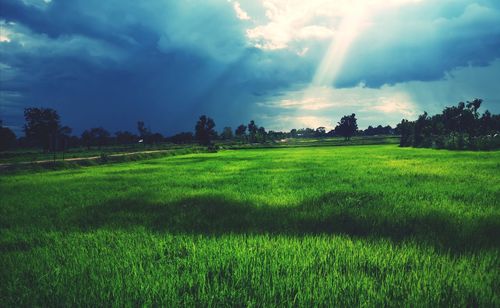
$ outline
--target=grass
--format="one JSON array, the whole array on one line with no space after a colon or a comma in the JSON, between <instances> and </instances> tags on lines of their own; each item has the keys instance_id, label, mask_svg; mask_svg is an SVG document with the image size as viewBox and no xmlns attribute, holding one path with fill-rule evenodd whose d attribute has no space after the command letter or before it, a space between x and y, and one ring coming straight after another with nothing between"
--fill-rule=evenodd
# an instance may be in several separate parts
<instances>
[{"instance_id":1,"label":"grass","mask_svg":"<svg viewBox=\"0 0 500 308\"><path fill-rule=\"evenodd\" d=\"M500 306L500 152L457 152L403 148L392 145L375 146L258 149L186 155L60 171L4 175L0 177L0 292L0 306L94 306L99 304L122 305L200 306L383 306Z\"/></svg>"},{"instance_id":2,"label":"grass","mask_svg":"<svg viewBox=\"0 0 500 308\"><path fill-rule=\"evenodd\" d=\"M61 162L65 159L80 158L97 157L103 154L107 156L126 153L137 153L147 151L182 150L188 150L201 148L197 143L180 144L164 143L150 145L138 144L104 146L100 148L92 147L89 149L85 147L79 147L71 148L64 152L56 152L54 157L54 153L49 152L45 153L40 149L35 148L27 149L22 148L10 151L0 152L0 164L13 164L26 163L38 161L54 161ZM356 136L347 141L340 137L316 138L291 138L281 141L268 141L262 144L252 144L235 140L218 140L214 142L222 148L237 149L243 148L284 147L311 146L333 146L356 145L391 144L399 144L399 136Z\"/></svg>"},{"instance_id":3,"label":"grass","mask_svg":"<svg viewBox=\"0 0 500 308\"><path fill-rule=\"evenodd\" d=\"M55 153L55 161L63 161L63 159L82 158L100 156L101 154L110 155L126 153L133 153L146 151L167 150L175 150L188 148L192 145L177 145L166 143L163 144L149 145L138 144L102 146L102 148L92 147L89 149L85 147L77 147L68 149L64 153L60 151ZM49 160L50 161L54 160L54 153L49 152L45 153L40 149L36 148L27 149L22 148L11 151L0 152L0 164L10 164L30 162Z\"/></svg>"}]
</instances>

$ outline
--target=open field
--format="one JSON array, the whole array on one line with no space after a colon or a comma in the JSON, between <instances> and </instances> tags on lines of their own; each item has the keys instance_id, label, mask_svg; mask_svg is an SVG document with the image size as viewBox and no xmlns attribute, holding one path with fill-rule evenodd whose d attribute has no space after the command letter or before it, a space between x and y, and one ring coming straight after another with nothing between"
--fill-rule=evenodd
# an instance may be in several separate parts
<instances>
[{"instance_id":1,"label":"open field","mask_svg":"<svg viewBox=\"0 0 500 308\"><path fill-rule=\"evenodd\" d=\"M99 156L103 154L108 155L119 155L125 153L137 153L149 151L176 150L186 148L186 145L160 144L159 145L145 146L141 144L134 144L136 145L106 146L101 148L93 147L89 149L83 147L71 148L64 152L59 152L55 153L55 160L58 161L85 158L90 158ZM0 153L0 164L30 163L40 161L49 161L54 160L54 153L45 153L38 149L19 149L12 151L8 151Z\"/></svg>"},{"instance_id":2,"label":"open field","mask_svg":"<svg viewBox=\"0 0 500 308\"><path fill-rule=\"evenodd\" d=\"M245 306L295 305L364 306L500 306L500 152L455 152L426 149L400 148L394 145L315 147L235 150L186 155L60 171L0 175L0 306L9 307L21 305L56 306L111 304L117 305L206 306L236 305Z\"/></svg>"},{"instance_id":3,"label":"open field","mask_svg":"<svg viewBox=\"0 0 500 308\"><path fill-rule=\"evenodd\" d=\"M56 160L56 161L84 159L95 159L103 154L108 156L147 152L158 151L177 150L199 148L198 143L179 144L163 143L149 145L139 144L102 146L102 148L92 147L88 149L84 147L70 148L64 152L50 153L45 153L38 149L19 149L11 151L0 152L0 166L8 164L16 164L51 161ZM222 140L215 141L217 145L224 148L245 148L268 147L287 147L310 146L333 146L356 145L391 144L399 144L399 136L392 136L356 136L347 142L341 137L315 138L290 138L278 141L269 141L263 144L249 144L246 142L239 142L235 140L226 141Z\"/></svg>"}]
</instances>

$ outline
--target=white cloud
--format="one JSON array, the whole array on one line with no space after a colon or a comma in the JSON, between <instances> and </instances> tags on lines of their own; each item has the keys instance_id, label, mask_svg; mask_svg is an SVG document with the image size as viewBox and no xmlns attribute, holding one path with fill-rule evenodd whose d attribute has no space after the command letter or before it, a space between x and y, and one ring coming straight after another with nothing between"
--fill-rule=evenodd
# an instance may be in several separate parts
<instances>
[{"instance_id":1,"label":"white cloud","mask_svg":"<svg viewBox=\"0 0 500 308\"><path fill-rule=\"evenodd\" d=\"M0 43L4 42L8 42L7 43L11 41L10 37L10 33L8 29L7 28L7 23L4 21L0 21Z\"/></svg>"},{"instance_id":2,"label":"white cloud","mask_svg":"<svg viewBox=\"0 0 500 308\"><path fill-rule=\"evenodd\" d=\"M240 3L236 1L233 3L233 7L236 13L236 16L241 20L249 20L251 19L247 12L242 9Z\"/></svg>"},{"instance_id":3,"label":"white cloud","mask_svg":"<svg viewBox=\"0 0 500 308\"><path fill-rule=\"evenodd\" d=\"M399 0L385 1L363 0L341 0L337 1L323 0L263 0L261 3L267 17L267 21L246 30L248 41L255 47L268 50L283 49L289 47L290 43L295 42L302 42L308 40L326 40L332 38L343 20L348 17L355 15L362 15L368 12L373 13L377 11L410 3L420 2L422 0Z\"/></svg>"},{"instance_id":4,"label":"white cloud","mask_svg":"<svg viewBox=\"0 0 500 308\"><path fill-rule=\"evenodd\" d=\"M69 54L85 54L90 56L93 60L98 61L105 58L115 60L121 60L124 56L124 52L113 45L101 40L97 40L84 36L79 35L67 36L61 36L56 38L52 38L44 34L37 34L21 24L9 22L9 23L0 21L0 42L6 42L10 43L1 50L3 52L21 54L37 54L46 56L50 55L55 56Z\"/></svg>"}]
</instances>

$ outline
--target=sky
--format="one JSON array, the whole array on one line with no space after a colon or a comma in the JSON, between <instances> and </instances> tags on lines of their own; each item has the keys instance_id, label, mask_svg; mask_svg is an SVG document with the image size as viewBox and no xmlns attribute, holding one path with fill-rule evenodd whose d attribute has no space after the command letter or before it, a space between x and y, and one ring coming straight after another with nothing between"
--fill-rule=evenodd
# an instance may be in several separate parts
<instances>
[{"instance_id":1,"label":"sky","mask_svg":"<svg viewBox=\"0 0 500 308\"><path fill-rule=\"evenodd\" d=\"M0 0L0 119L21 136L25 107L49 107L58 110L64 124L73 128L75 134L80 134L84 129L101 126L112 132L123 130L135 131L137 120L143 120L153 131L168 135L183 131L192 131L198 116L206 114L214 119L218 130L254 120L268 130L288 130L292 128L319 127L333 128L343 115L356 113L360 129L372 125L395 125L403 119L414 119L423 112L438 113L445 107L476 98L484 99L483 110L500 113L500 0L384 0L151 0L145 1L111 0Z\"/></svg>"}]
</instances>

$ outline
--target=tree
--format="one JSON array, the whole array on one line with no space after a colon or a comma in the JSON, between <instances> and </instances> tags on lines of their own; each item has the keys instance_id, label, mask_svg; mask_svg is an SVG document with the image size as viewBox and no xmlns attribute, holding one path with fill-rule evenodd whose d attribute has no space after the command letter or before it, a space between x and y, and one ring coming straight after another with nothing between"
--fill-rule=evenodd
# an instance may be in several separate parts
<instances>
[{"instance_id":1,"label":"tree","mask_svg":"<svg viewBox=\"0 0 500 308\"><path fill-rule=\"evenodd\" d=\"M97 145L99 149L103 146L107 145L109 142L110 138L110 134L108 131L101 127L97 127L99 128L93 128L91 131L92 135L95 137L96 145Z\"/></svg>"},{"instance_id":2,"label":"tree","mask_svg":"<svg viewBox=\"0 0 500 308\"><path fill-rule=\"evenodd\" d=\"M212 140L216 137L216 133L214 129L216 125L215 124L214 120L210 118L205 115L202 115L197 122L195 128L195 137L201 145L211 146Z\"/></svg>"},{"instance_id":3,"label":"tree","mask_svg":"<svg viewBox=\"0 0 500 308\"><path fill-rule=\"evenodd\" d=\"M432 144L430 140L431 132L432 130L430 124L431 122L427 112L424 111L424 113L418 117L417 121L415 121L413 128L414 132L413 141L413 146L416 147L424 146L425 147L429 146L429 142Z\"/></svg>"},{"instance_id":4,"label":"tree","mask_svg":"<svg viewBox=\"0 0 500 308\"><path fill-rule=\"evenodd\" d=\"M13 131L7 127L3 127L3 123L0 119L0 151L3 151L8 150L14 147L16 143L16 137Z\"/></svg>"},{"instance_id":5,"label":"tree","mask_svg":"<svg viewBox=\"0 0 500 308\"><path fill-rule=\"evenodd\" d=\"M403 147L407 147L412 145L413 141L412 139L413 135L413 122L411 122L405 119L403 119L396 127L396 133L400 135L400 146Z\"/></svg>"},{"instance_id":6,"label":"tree","mask_svg":"<svg viewBox=\"0 0 500 308\"><path fill-rule=\"evenodd\" d=\"M381 125L376 126L378 127L374 127L370 125L366 130L362 131L363 135L367 136L384 135L392 135L394 132L391 126L388 125L384 127Z\"/></svg>"},{"instance_id":7,"label":"tree","mask_svg":"<svg viewBox=\"0 0 500 308\"><path fill-rule=\"evenodd\" d=\"M64 126L59 128L58 133L57 143L56 147L61 150L64 151L70 146L70 143L72 130L69 126Z\"/></svg>"},{"instance_id":8,"label":"tree","mask_svg":"<svg viewBox=\"0 0 500 308\"><path fill-rule=\"evenodd\" d=\"M221 135L221 139L225 140L229 140L233 139L233 135L232 128L230 127L224 127L222 132Z\"/></svg>"},{"instance_id":9,"label":"tree","mask_svg":"<svg viewBox=\"0 0 500 308\"><path fill-rule=\"evenodd\" d=\"M96 146L100 149L103 146L108 144L110 139L110 133L103 128L101 127L97 127L99 128L93 128L89 130L85 130L82 134L81 138L83 143L89 150L91 146Z\"/></svg>"},{"instance_id":10,"label":"tree","mask_svg":"<svg viewBox=\"0 0 500 308\"><path fill-rule=\"evenodd\" d=\"M315 137L322 137L326 136L326 128L324 127L318 127L315 132Z\"/></svg>"},{"instance_id":11,"label":"tree","mask_svg":"<svg viewBox=\"0 0 500 308\"><path fill-rule=\"evenodd\" d=\"M429 147L455 149L492 149L500 146L500 139L496 134L500 131L500 127L495 119L500 119L500 115L493 115L487 110L481 117L478 111L482 103L482 99L475 99L471 102L460 102L457 106L445 107L441 114L430 116L425 112L419 116L417 120L412 122L404 120L397 126L397 132L401 135L400 146Z\"/></svg>"},{"instance_id":12,"label":"tree","mask_svg":"<svg viewBox=\"0 0 500 308\"><path fill-rule=\"evenodd\" d=\"M177 144L188 143L192 142L194 139L193 133L191 132L182 132L168 138L167 137L167 141L172 142Z\"/></svg>"},{"instance_id":13,"label":"tree","mask_svg":"<svg viewBox=\"0 0 500 308\"><path fill-rule=\"evenodd\" d=\"M161 133L153 133L151 134L150 134L148 140L150 143L157 144L163 142L165 138L164 137Z\"/></svg>"},{"instance_id":14,"label":"tree","mask_svg":"<svg viewBox=\"0 0 500 308\"><path fill-rule=\"evenodd\" d=\"M246 135L247 126L243 124L242 124L238 126L238 127L235 131L235 135L236 135L238 139L243 140L245 139Z\"/></svg>"},{"instance_id":15,"label":"tree","mask_svg":"<svg viewBox=\"0 0 500 308\"><path fill-rule=\"evenodd\" d=\"M479 134L483 136L489 135L494 133L500 131L500 127L498 127L499 122L498 124L497 122L495 126L495 116L498 120L499 116L500 115L493 115L488 111L490 110L486 110L483 114L479 120Z\"/></svg>"},{"instance_id":16,"label":"tree","mask_svg":"<svg viewBox=\"0 0 500 308\"><path fill-rule=\"evenodd\" d=\"M116 141L119 144L125 145L126 144L132 144L137 142L139 138L135 135L130 132L126 131L119 131L115 133Z\"/></svg>"},{"instance_id":17,"label":"tree","mask_svg":"<svg viewBox=\"0 0 500 308\"><path fill-rule=\"evenodd\" d=\"M93 139L90 130L86 130L82 133L81 137L81 141L82 145L86 146L89 151L92 145L93 141Z\"/></svg>"},{"instance_id":18,"label":"tree","mask_svg":"<svg viewBox=\"0 0 500 308\"><path fill-rule=\"evenodd\" d=\"M24 126L24 131L27 139L31 141L35 144L42 147L45 152L49 151L50 149L54 150L57 137L60 126L60 118L58 114L54 109L46 108L26 108L24 111L24 115L26 123Z\"/></svg>"},{"instance_id":19,"label":"tree","mask_svg":"<svg viewBox=\"0 0 500 308\"><path fill-rule=\"evenodd\" d=\"M339 135L344 137L346 141L351 139L350 138L356 133L358 128L357 124L357 120L354 113L349 116L347 115L342 117L335 129L335 132Z\"/></svg>"},{"instance_id":20,"label":"tree","mask_svg":"<svg viewBox=\"0 0 500 308\"><path fill-rule=\"evenodd\" d=\"M248 128L250 143L254 143L256 142L256 138L258 127L255 123L254 120L251 120L247 127L249 127Z\"/></svg>"},{"instance_id":21,"label":"tree","mask_svg":"<svg viewBox=\"0 0 500 308\"><path fill-rule=\"evenodd\" d=\"M261 143L265 143L267 139L267 133L264 127L259 127L257 131L257 141L259 141Z\"/></svg>"}]
</instances>

